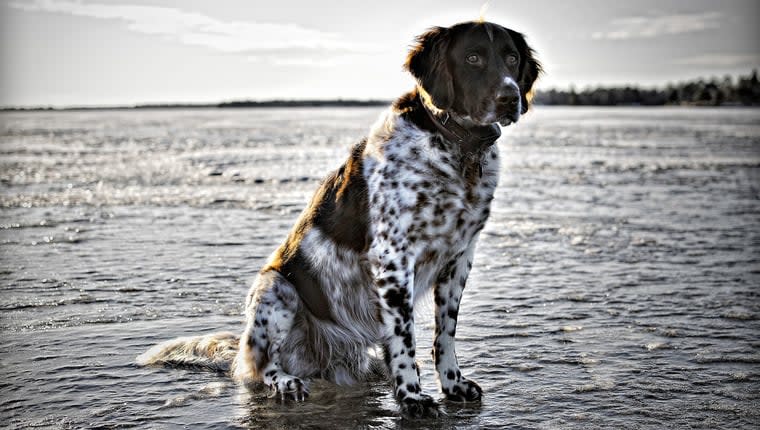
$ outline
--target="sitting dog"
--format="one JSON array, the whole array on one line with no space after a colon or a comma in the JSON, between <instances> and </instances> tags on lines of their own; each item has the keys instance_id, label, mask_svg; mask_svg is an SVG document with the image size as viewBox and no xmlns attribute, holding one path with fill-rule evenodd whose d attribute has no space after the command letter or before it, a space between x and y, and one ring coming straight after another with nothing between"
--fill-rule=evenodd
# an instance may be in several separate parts
<instances>
[{"instance_id":1,"label":"sitting dog","mask_svg":"<svg viewBox=\"0 0 760 430\"><path fill-rule=\"evenodd\" d=\"M457 363L454 338L460 301L472 265L476 241L488 217L499 171L498 149L494 144L500 135L500 127L516 122L528 109L531 89L542 68L521 34L491 22L466 22L447 28L435 27L418 37L404 64L417 81L416 89L396 100L371 129L368 137L354 146L345 164L324 180L283 244L275 251L257 277L246 300L247 325L241 337L225 334L177 340L158 346L139 358L140 363L200 364L220 368L230 365L234 378L245 384L263 383L281 396L303 401L308 395L307 381L311 378L322 378L343 385L365 380L375 371L368 351L379 345L383 350L384 371L389 375L402 410L408 416L438 415L438 403L420 389L419 372L415 359L414 302L432 288L435 306L435 338L432 353L441 390L448 400L459 402L479 401L483 390L463 375Z\"/></svg>"}]
</instances>

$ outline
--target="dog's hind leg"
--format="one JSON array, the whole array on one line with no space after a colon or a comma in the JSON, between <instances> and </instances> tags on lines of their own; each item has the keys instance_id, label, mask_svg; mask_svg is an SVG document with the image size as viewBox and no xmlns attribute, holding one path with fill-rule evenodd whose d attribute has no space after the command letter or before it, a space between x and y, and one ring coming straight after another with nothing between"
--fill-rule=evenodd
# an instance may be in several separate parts
<instances>
[{"instance_id":1,"label":"dog's hind leg","mask_svg":"<svg viewBox=\"0 0 760 430\"><path fill-rule=\"evenodd\" d=\"M294 286L275 271L271 270L260 273L250 291L246 305L247 324L240 341L239 351L234 364L234 375L237 380L246 384L261 382L273 389L275 395L296 400L304 400L308 395L308 389L304 381L298 377L290 374L283 369L283 360L288 358L281 355L283 344L288 341L288 337L293 326L299 304L299 298Z\"/></svg>"}]
</instances>

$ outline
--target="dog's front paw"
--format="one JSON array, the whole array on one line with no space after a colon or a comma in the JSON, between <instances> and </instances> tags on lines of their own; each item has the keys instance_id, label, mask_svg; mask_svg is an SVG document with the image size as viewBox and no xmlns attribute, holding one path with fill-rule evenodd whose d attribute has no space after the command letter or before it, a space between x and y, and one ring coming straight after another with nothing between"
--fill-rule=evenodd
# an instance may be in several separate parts
<instances>
[{"instance_id":1,"label":"dog's front paw","mask_svg":"<svg viewBox=\"0 0 760 430\"><path fill-rule=\"evenodd\" d=\"M462 377L460 380L453 384L443 388L443 392L445 395L447 400L455 402L468 402L479 401L482 397L482 389L478 384L468 379Z\"/></svg>"},{"instance_id":2,"label":"dog's front paw","mask_svg":"<svg viewBox=\"0 0 760 430\"><path fill-rule=\"evenodd\" d=\"M411 396L400 400L401 406L401 411L404 416L411 418L417 418L430 417L435 418L439 416L440 412L438 403L430 396L425 394L419 394L418 396L412 397Z\"/></svg>"},{"instance_id":3,"label":"dog's front paw","mask_svg":"<svg viewBox=\"0 0 760 430\"><path fill-rule=\"evenodd\" d=\"M270 386L272 390L272 396L279 397L282 401L287 400L304 401L309 395L309 391L307 385L299 378L295 377L289 376L281 376L279 380L275 380Z\"/></svg>"}]
</instances>

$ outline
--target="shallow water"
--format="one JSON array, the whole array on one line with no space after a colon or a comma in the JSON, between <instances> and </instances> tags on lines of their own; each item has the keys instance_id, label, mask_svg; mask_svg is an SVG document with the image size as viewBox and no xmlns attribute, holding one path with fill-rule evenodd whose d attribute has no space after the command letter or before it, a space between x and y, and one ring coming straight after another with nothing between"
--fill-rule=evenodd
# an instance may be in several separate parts
<instances>
[{"instance_id":1,"label":"shallow water","mask_svg":"<svg viewBox=\"0 0 760 430\"><path fill-rule=\"evenodd\" d=\"M242 305L248 285L270 252L279 244L323 175L343 161L350 145L365 134L380 108L0 113L0 281L1 379L0 421L12 428L148 427L237 428L598 428L758 428L760 416L760 110L661 108L537 108L501 137L502 177L489 223L482 234L459 319L458 344L460 366L485 389L482 405L444 405L445 418L411 423L401 419L388 387L381 383L346 389L315 381L309 402L280 404L263 393L240 390L223 375L190 369L140 368L134 358L157 342L178 336L242 329ZM420 350L430 349L432 331L431 304L425 303L417 315ZM423 387L436 392L430 354L421 354Z\"/></svg>"}]
</instances>

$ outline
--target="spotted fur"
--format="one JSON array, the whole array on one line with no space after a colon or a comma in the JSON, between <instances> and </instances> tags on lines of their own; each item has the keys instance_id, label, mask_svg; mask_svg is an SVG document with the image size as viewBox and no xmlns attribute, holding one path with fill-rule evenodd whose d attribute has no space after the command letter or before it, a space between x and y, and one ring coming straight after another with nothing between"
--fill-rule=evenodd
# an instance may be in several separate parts
<instances>
[{"instance_id":1,"label":"spotted fur","mask_svg":"<svg viewBox=\"0 0 760 430\"><path fill-rule=\"evenodd\" d=\"M368 137L354 146L346 162L324 180L286 239L257 276L246 301L246 323L232 367L232 375L243 384L264 383L281 397L302 400L309 396L308 380L319 377L340 384L353 384L376 375L379 370L389 377L403 412L411 416L438 415L437 401L421 391L414 326L414 303L432 290L435 306L435 339L432 353L441 390L448 400L463 402L480 400L482 389L462 374L457 361L455 343L456 325L461 299L472 264L478 237L488 218L499 171L499 152L493 142L471 148L451 139L435 115L448 114L464 129L476 131L498 121L515 122L528 107L524 92L529 91L540 69L521 35L492 23L463 23L448 29L436 28L420 36L405 65L418 80L418 88L395 101L371 128ZM473 51L489 62L475 80L468 65L448 66ZM506 65L499 56L513 51L522 57L520 65ZM466 100L481 92L484 100Z\"/></svg>"}]
</instances>

